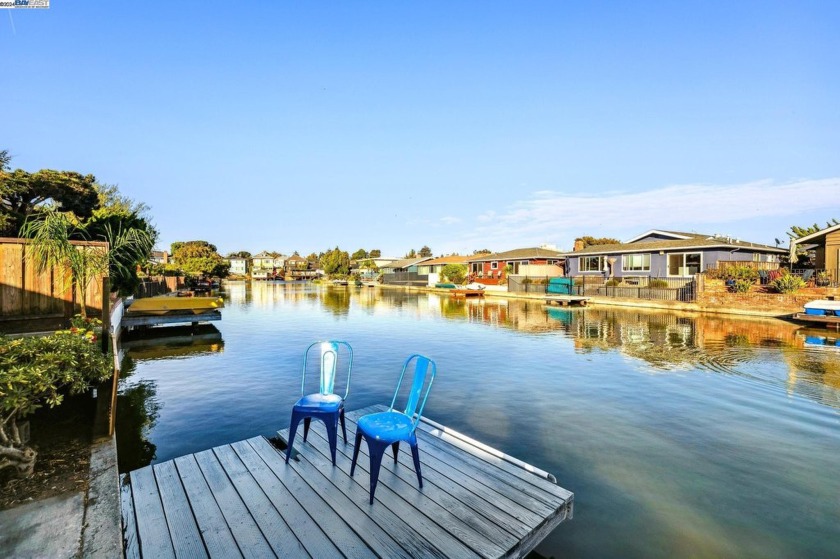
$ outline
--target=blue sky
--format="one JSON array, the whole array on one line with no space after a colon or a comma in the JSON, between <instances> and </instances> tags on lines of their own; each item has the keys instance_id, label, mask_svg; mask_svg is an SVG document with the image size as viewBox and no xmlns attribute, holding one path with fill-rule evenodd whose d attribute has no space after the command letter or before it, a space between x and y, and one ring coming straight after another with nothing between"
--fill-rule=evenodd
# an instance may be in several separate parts
<instances>
[{"instance_id":1,"label":"blue sky","mask_svg":"<svg viewBox=\"0 0 840 559\"><path fill-rule=\"evenodd\" d=\"M202 3L88 2L53 0L50 10L0 10L1 90L0 148L13 153L12 167L69 169L91 174L150 206L165 249L172 241L202 239L216 244L220 251L317 252L338 246L348 251L377 248L394 257L427 245L437 254L488 249L498 251L550 243L569 250L576 235L612 236L625 239L652 228L725 234L771 245L794 224L806 225L840 216L840 2L302 2Z\"/></svg>"}]
</instances>

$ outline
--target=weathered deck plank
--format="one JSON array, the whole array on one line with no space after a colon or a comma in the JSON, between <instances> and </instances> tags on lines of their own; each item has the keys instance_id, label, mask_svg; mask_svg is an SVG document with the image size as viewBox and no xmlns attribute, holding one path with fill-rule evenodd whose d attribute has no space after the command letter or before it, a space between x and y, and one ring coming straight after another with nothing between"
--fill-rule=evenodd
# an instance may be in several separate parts
<instances>
[{"instance_id":1,"label":"weathered deck plank","mask_svg":"<svg viewBox=\"0 0 840 559\"><path fill-rule=\"evenodd\" d=\"M131 492L135 510L138 539L143 555L151 557L174 558L175 554L165 516L160 496L151 466L147 466L130 473Z\"/></svg>"},{"instance_id":2,"label":"weathered deck plank","mask_svg":"<svg viewBox=\"0 0 840 559\"><path fill-rule=\"evenodd\" d=\"M195 454L195 459L222 514L242 554L246 557L270 557L275 555L270 544L265 538L222 467L217 460L212 450L207 450Z\"/></svg>"},{"instance_id":3,"label":"weathered deck plank","mask_svg":"<svg viewBox=\"0 0 840 559\"><path fill-rule=\"evenodd\" d=\"M359 535L368 526L361 526L355 531L350 523L346 522L341 515L340 507L333 501L327 502L303 480L302 476L284 463L282 455L264 438L259 437L245 441L264 462L291 494L305 509L309 516L324 528L329 538L342 552L347 558L357 558L370 557L373 553L372 548L382 551L378 554L384 557L387 551L394 548L401 549L387 534L377 532L366 532L371 536L363 540Z\"/></svg>"},{"instance_id":4,"label":"weathered deck plank","mask_svg":"<svg viewBox=\"0 0 840 559\"><path fill-rule=\"evenodd\" d=\"M193 455L188 455L174 459L180 479L194 515L196 523L207 551L210 557L242 557L232 533L206 481L203 476Z\"/></svg>"},{"instance_id":5,"label":"weathered deck plank","mask_svg":"<svg viewBox=\"0 0 840 559\"><path fill-rule=\"evenodd\" d=\"M181 557L208 557L203 543L175 464L172 460L153 466L153 471L158 485L166 520L176 556Z\"/></svg>"},{"instance_id":6,"label":"weathered deck plank","mask_svg":"<svg viewBox=\"0 0 840 559\"><path fill-rule=\"evenodd\" d=\"M403 448L395 465L390 451L383 462L374 504L369 505L369 452L363 443L354 478L349 477L352 445L339 440L337 466L332 466L325 429L320 422L313 422L308 442L296 443L297 456L286 465L285 456L262 436L233 443L131 472L123 481L121 497L127 557L256 557L293 556L366 558L371 557L453 557L484 558L524 556L561 522L571 517L573 495L550 481L551 476L435 423L421 424L418 433L424 487L419 489L410 452ZM363 414L383 410L384 406L373 406L347 414L348 437L352 442L357 420Z\"/></svg>"}]
</instances>

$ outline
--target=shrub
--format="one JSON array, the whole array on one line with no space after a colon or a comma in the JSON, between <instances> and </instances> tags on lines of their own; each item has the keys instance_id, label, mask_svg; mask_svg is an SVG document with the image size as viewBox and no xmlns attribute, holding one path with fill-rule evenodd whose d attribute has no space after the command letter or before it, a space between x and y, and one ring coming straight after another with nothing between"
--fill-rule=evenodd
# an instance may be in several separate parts
<instances>
[{"instance_id":1,"label":"shrub","mask_svg":"<svg viewBox=\"0 0 840 559\"><path fill-rule=\"evenodd\" d=\"M730 286L731 291L737 293L745 293L749 292L751 288L754 284L754 280L744 279L737 279Z\"/></svg>"},{"instance_id":2,"label":"shrub","mask_svg":"<svg viewBox=\"0 0 840 559\"><path fill-rule=\"evenodd\" d=\"M619 285L621 280L614 278L605 282L605 285L609 287L614 287Z\"/></svg>"},{"instance_id":3,"label":"shrub","mask_svg":"<svg viewBox=\"0 0 840 559\"><path fill-rule=\"evenodd\" d=\"M805 287L805 282L798 276L787 274L780 277L772 282L772 287L777 291L784 294L788 293L792 293L804 287Z\"/></svg>"},{"instance_id":4,"label":"shrub","mask_svg":"<svg viewBox=\"0 0 840 559\"><path fill-rule=\"evenodd\" d=\"M754 283L759 279L759 274L757 269L746 266L735 266L727 270L730 276L732 276L736 281L740 280L747 281Z\"/></svg>"},{"instance_id":5,"label":"shrub","mask_svg":"<svg viewBox=\"0 0 840 559\"><path fill-rule=\"evenodd\" d=\"M652 279L654 280L650 280L648 287L657 289L666 288L668 287L668 283L666 280L660 279Z\"/></svg>"},{"instance_id":6,"label":"shrub","mask_svg":"<svg viewBox=\"0 0 840 559\"><path fill-rule=\"evenodd\" d=\"M463 284L467 275L467 267L462 264L446 264L441 271L441 275L446 278L451 282L457 284Z\"/></svg>"},{"instance_id":7,"label":"shrub","mask_svg":"<svg viewBox=\"0 0 840 559\"><path fill-rule=\"evenodd\" d=\"M33 471L36 455L35 451L24 444L20 437L17 421L46 404L51 407L61 404L65 393L75 394L84 391L91 382L104 380L111 375L111 365L109 360L85 333L90 332L79 330L83 334L60 332L52 336L11 339L0 336L0 417L0 467L14 466L20 475L30 475Z\"/></svg>"}]
</instances>

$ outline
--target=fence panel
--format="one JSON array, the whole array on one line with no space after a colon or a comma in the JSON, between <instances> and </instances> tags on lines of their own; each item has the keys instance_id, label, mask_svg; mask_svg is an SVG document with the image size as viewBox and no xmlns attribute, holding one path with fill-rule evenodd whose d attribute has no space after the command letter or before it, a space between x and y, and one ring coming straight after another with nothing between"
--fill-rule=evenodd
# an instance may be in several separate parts
<instances>
[{"instance_id":1,"label":"fence panel","mask_svg":"<svg viewBox=\"0 0 840 559\"><path fill-rule=\"evenodd\" d=\"M629 298L689 302L696 301L696 281L692 278L653 278L641 277L607 278L595 276L575 276L574 281L573 292L578 295L600 297Z\"/></svg>"},{"instance_id":2,"label":"fence panel","mask_svg":"<svg viewBox=\"0 0 840 559\"><path fill-rule=\"evenodd\" d=\"M74 314L76 306L82 304L77 299L78 295L71 282L71 273L68 267L62 266L40 272L27 251L28 240L16 238L0 238L0 318L14 319L64 316L68 318ZM84 293L84 303L90 313L100 313L102 309L102 283L105 273L94 276ZM107 243L87 242L73 242L73 244L87 247L91 250L107 250Z\"/></svg>"},{"instance_id":3,"label":"fence panel","mask_svg":"<svg viewBox=\"0 0 840 559\"><path fill-rule=\"evenodd\" d=\"M426 286L428 283L428 275L415 272L394 272L396 273L383 274L383 283L386 284L398 285L417 286Z\"/></svg>"}]
</instances>

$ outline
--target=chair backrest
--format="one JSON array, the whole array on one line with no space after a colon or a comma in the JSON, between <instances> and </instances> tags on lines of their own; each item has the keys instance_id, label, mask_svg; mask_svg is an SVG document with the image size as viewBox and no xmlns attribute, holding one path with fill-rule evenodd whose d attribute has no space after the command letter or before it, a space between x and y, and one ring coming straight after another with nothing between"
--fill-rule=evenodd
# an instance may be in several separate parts
<instances>
[{"instance_id":1,"label":"chair backrest","mask_svg":"<svg viewBox=\"0 0 840 559\"><path fill-rule=\"evenodd\" d=\"M344 398L349 394L350 380L352 368L353 354L352 348L346 341L330 341L313 342L305 351L303 367L301 390L302 394L306 394L305 384L307 365L309 359L310 353L314 353L313 349L317 347L320 354L320 386L319 390L321 394L333 394L338 371L340 346L346 347L347 351L347 373Z\"/></svg>"},{"instance_id":2,"label":"chair backrest","mask_svg":"<svg viewBox=\"0 0 840 559\"><path fill-rule=\"evenodd\" d=\"M416 416L414 420L414 428L416 429L422 415L423 410L436 374L436 363L427 357L417 354L413 354L405 361L390 408L393 411L402 384L408 370L413 364L413 372L404 412L407 416L412 417Z\"/></svg>"}]
</instances>

